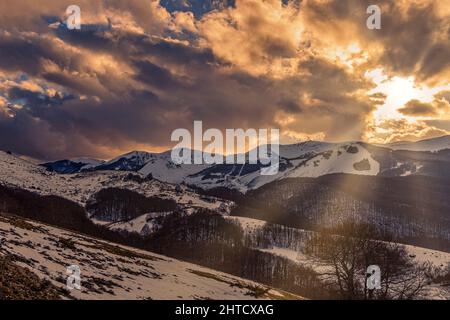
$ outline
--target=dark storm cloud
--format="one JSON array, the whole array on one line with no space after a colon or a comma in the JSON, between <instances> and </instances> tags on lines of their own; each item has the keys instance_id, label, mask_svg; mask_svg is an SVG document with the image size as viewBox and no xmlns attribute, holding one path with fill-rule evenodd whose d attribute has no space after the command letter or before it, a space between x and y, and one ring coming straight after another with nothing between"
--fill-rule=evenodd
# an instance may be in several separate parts
<instances>
[{"instance_id":1,"label":"dark storm cloud","mask_svg":"<svg viewBox=\"0 0 450 320\"><path fill-rule=\"evenodd\" d=\"M306 127L306 131L316 131L318 122L310 119L323 116L332 117L337 110L332 101L337 101L348 109L339 116L341 124L331 126L330 132L344 134L343 128L348 127L350 122L363 123L363 117L356 115L357 109L370 107L345 94L355 90L361 82L353 79L340 68L315 58L301 66L312 75L306 77L294 76L282 81L254 76L238 71L227 70L228 63L215 57L209 49L201 49L149 36L128 34L121 31L73 33L69 38L57 31L59 39L64 40L64 46L56 49L37 36L16 40L11 47L7 41L1 44L14 52L14 69L33 75L64 88L68 92L76 94L77 98L70 101L60 101L45 108L39 108L41 100L29 100L25 108L15 111L15 117L2 123L3 129L21 133L21 153L28 147L30 156L56 158L73 156L95 149L95 145L118 147L133 143L166 146L172 130L181 127L190 128L194 120L203 120L206 127L226 128L275 126L274 115L281 110L291 113L304 112L304 118L297 125ZM118 68L105 73L84 61L105 54L113 61L118 61L130 69L126 72ZM46 70L45 59L57 64L57 71ZM311 91L314 102L302 101L301 95ZM35 135L40 135L49 142L36 144ZM18 99L28 97L24 92L17 91L13 98ZM12 143L0 138L1 144L7 148L13 148ZM105 156L106 151L96 150L94 156ZM71 51L72 47L85 50L77 54ZM42 64L26 64L30 58ZM27 49L20 55L16 54L24 45ZM147 89L136 90L135 86ZM358 139L358 133L351 136Z\"/></svg>"},{"instance_id":2,"label":"dark storm cloud","mask_svg":"<svg viewBox=\"0 0 450 320\"><path fill-rule=\"evenodd\" d=\"M411 100L403 107L397 110L401 113L405 115L414 116L432 116L437 114L438 112L433 104L429 103L424 103L417 100Z\"/></svg>"},{"instance_id":3,"label":"dark storm cloud","mask_svg":"<svg viewBox=\"0 0 450 320\"><path fill-rule=\"evenodd\" d=\"M7 96L11 102L15 102L17 100L23 101L25 105L35 108L43 106L51 106L62 105L66 101L74 99L74 96L70 95L65 95L58 93L54 96L49 96L45 94L38 92L32 91L18 87L13 87L7 91Z\"/></svg>"},{"instance_id":4,"label":"dark storm cloud","mask_svg":"<svg viewBox=\"0 0 450 320\"><path fill-rule=\"evenodd\" d=\"M445 75L450 65L450 20L448 14L448 5L440 1L397 1L383 0L374 2L369 0L333 0L318 2L320 1L305 1L304 11L309 23L319 27L328 26L328 33L323 34L324 39L331 36L337 41L341 43L352 41L358 41L365 47L382 51L379 60L374 63L380 63L392 72L407 75L415 74L420 80L436 82L446 81ZM366 8L374 3L381 8L381 30L369 30L366 26Z\"/></svg>"},{"instance_id":5,"label":"dark storm cloud","mask_svg":"<svg viewBox=\"0 0 450 320\"><path fill-rule=\"evenodd\" d=\"M86 143L78 143L79 140L89 139L90 144L105 144L114 145L121 141L125 146L127 141L163 146L168 144L171 131L180 126L189 127L195 119L203 119L209 121L217 127L225 127L229 120L238 126L242 116L250 118L256 108L265 109L264 98L257 98L258 94L249 90L227 75L222 75L215 67L214 59L210 52L170 43L161 40L154 42L150 37L126 41L110 54L117 58L129 57L127 63L136 73L131 77L127 74L109 74L95 73L82 63L73 64L68 60L58 60L59 55L39 44L40 38L35 37L28 39L27 44L33 50L25 51L23 55L15 55L16 65L21 71L38 76L71 92L76 92L78 98L71 101L61 100L56 101L45 95L15 88L9 90L9 95L12 100L24 100L24 108L14 111L14 118L2 120L2 130L14 133L21 132L21 151L30 150L28 154L39 158L68 156L86 152ZM88 38L103 38L107 48L112 47L112 40L104 35L90 33L78 38L85 48L98 53L97 47L88 45L96 42ZM30 58L27 53L31 51L31 57L36 61L47 59L58 62L59 71L47 72L43 65L29 65L23 62ZM137 90L130 85L130 78L139 81L141 87L155 87L160 90L159 96L150 89ZM20 147L2 134L1 143L4 148L10 149ZM174 77L169 70L172 67L177 68L182 67L186 69L186 76ZM42 136L48 144L36 143L36 136ZM161 66L150 62L148 58L160 61ZM63 71L66 69L77 70L78 74ZM236 99L237 92L245 101ZM97 53L87 53L87 58ZM84 95L92 98L79 99ZM83 55L75 59L83 60ZM124 94L118 94L121 88ZM237 90L230 90L233 86ZM254 79L253 84L259 81Z\"/></svg>"}]
</instances>

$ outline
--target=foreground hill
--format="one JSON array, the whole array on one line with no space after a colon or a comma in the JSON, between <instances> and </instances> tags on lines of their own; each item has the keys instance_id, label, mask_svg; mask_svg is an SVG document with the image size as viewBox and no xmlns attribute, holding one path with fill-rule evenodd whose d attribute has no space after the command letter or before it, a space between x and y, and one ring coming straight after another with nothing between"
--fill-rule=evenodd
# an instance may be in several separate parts
<instances>
[{"instance_id":1,"label":"foreground hill","mask_svg":"<svg viewBox=\"0 0 450 320\"><path fill-rule=\"evenodd\" d=\"M14 282L14 277L23 277L24 273L31 284L28 294L32 297L32 288L39 287L45 288L48 296L41 295L42 298L56 298L58 294L62 297L80 299L248 299L302 299L300 297L231 275L149 252L115 244L13 216L0 214L0 236L2 243L0 250L0 263L6 257L15 264L8 264L9 273L13 278L9 282ZM76 290L66 291L66 268L71 265L78 265L81 270L81 291ZM21 298L28 298L25 290Z\"/></svg>"}]
</instances>

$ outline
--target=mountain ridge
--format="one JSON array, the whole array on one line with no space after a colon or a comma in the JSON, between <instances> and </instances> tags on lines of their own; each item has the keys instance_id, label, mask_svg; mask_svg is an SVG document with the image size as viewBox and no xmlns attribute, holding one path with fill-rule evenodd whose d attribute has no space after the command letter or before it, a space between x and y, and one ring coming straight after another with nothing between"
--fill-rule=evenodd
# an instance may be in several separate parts
<instances>
[{"instance_id":1,"label":"mountain ridge","mask_svg":"<svg viewBox=\"0 0 450 320\"><path fill-rule=\"evenodd\" d=\"M340 142L306 141L300 143L284 145L279 145L279 172L271 176L262 176L258 170L264 167L261 163L253 164L246 163L242 164L177 164L172 161L170 151L159 153L154 153L143 151L133 151L101 163L96 166L73 162L66 163L59 161L42 164L46 169L60 173L70 173L107 170L136 172L145 176L150 176L161 181L174 184L184 183L207 189L219 187L225 187L245 192L252 189L256 189L265 184L276 180L297 177L318 177L329 174L338 173L387 176L425 175L434 176L443 174L450 176L449 164L450 160L450 135L436 138L407 143L382 145L372 144L358 141ZM244 156L249 159L249 151Z\"/></svg>"}]
</instances>

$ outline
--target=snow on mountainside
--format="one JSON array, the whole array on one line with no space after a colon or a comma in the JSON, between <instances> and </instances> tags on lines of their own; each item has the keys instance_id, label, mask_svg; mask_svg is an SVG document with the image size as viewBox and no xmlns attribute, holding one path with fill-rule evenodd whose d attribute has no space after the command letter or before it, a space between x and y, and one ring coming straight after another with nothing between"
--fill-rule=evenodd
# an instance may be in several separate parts
<instances>
[{"instance_id":1,"label":"snow on mountainside","mask_svg":"<svg viewBox=\"0 0 450 320\"><path fill-rule=\"evenodd\" d=\"M255 165L216 165L200 173L186 177L185 182L208 189L223 186L236 189L245 192L252 189L256 189L270 182L286 178L301 177L317 177L328 174L335 173L364 174L362 175L377 175L380 171L380 165L373 157L371 153L362 145L358 143L329 143L311 141L293 145L280 145L280 159L279 172L274 175L261 175L260 170L261 166Z\"/></svg>"},{"instance_id":2,"label":"snow on mountainside","mask_svg":"<svg viewBox=\"0 0 450 320\"><path fill-rule=\"evenodd\" d=\"M404 245L407 250L416 262L422 263L429 262L435 267L444 269L450 266L450 252L447 252L436 250L410 245ZM304 239L307 239L315 233L314 231L300 229L287 227L287 229L304 234L305 238L299 241L301 242L296 244L294 240L290 242L292 247L287 246L288 247L282 248L278 243L273 243L274 249L274 254L277 251L284 252L286 256L289 254L289 258L298 261L299 258L306 258L297 251L293 247L301 247L306 243ZM234 222L242 227L245 232L252 234L260 230L269 225L276 225L262 220L237 216L225 216L226 219ZM271 251L271 249L265 251Z\"/></svg>"},{"instance_id":3,"label":"snow on mountainside","mask_svg":"<svg viewBox=\"0 0 450 320\"><path fill-rule=\"evenodd\" d=\"M397 143L385 146L379 146L358 142L329 143L325 142L309 141L291 145L280 145L279 151L280 161L279 172L274 175L260 175L261 164L201 164L197 165L191 164L176 165L171 158L171 151L157 154L136 151L119 157L95 167L88 167L92 171L110 170L123 171L135 171L145 176L150 175L161 181L171 183L184 183L207 189L219 187L226 187L246 192L276 180L299 177L317 177L329 174L338 173L365 175L402 176L416 174L433 176L450 175L449 167L446 163L450 162L450 136L410 143ZM435 151L441 149L440 153L424 152L417 151Z\"/></svg>"},{"instance_id":4,"label":"snow on mountainside","mask_svg":"<svg viewBox=\"0 0 450 320\"><path fill-rule=\"evenodd\" d=\"M71 174L58 174L47 170L43 167L24 160L4 152L0 151L0 185L19 188L43 195L56 195L76 202L84 206L93 194L105 188L119 188L131 190L148 197L151 196L157 196L162 198L175 200L178 204L187 208L192 207L201 207L213 209L218 209L224 201L214 201L203 199L197 194L185 186L178 186L172 185L152 179L145 179L141 174L122 171L93 171Z\"/></svg>"},{"instance_id":5,"label":"snow on mountainside","mask_svg":"<svg viewBox=\"0 0 450 320\"><path fill-rule=\"evenodd\" d=\"M78 159L62 160L42 164L47 170L52 171L59 173L67 174L85 171L86 170L92 169L99 166L104 163L104 161L95 159L87 158L76 158Z\"/></svg>"},{"instance_id":6,"label":"snow on mountainside","mask_svg":"<svg viewBox=\"0 0 450 320\"><path fill-rule=\"evenodd\" d=\"M147 162L145 166L138 171L145 176L150 174L156 179L170 183L180 183L186 180L186 178L203 170L211 167L211 165L203 164L184 164L180 165L173 162L171 158L171 150L163 153L155 155L151 160Z\"/></svg>"},{"instance_id":7,"label":"snow on mountainside","mask_svg":"<svg viewBox=\"0 0 450 320\"><path fill-rule=\"evenodd\" d=\"M77 299L234 299L238 300L263 299L302 299L301 297L248 280L153 253L107 242L57 228L8 215L0 214L0 238L2 242L0 249L0 255L9 257L17 266L26 268L43 280L47 280L56 287L66 290L67 276L66 269L71 265L79 265L81 273L81 290L61 291L62 298Z\"/></svg>"},{"instance_id":8,"label":"snow on mountainside","mask_svg":"<svg viewBox=\"0 0 450 320\"><path fill-rule=\"evenodd\" d=\"M450 136L446 135L448 136L443 136L438 138L428 139L415 142L404 142L406 141L392 143L385 145L394 150L398 150L421 151L427 151L434 152L446 149L450 149Z\"/></svg>"},{"instance_id":9,"label":"snow on mountainside","mask_svg":"<svg viewBox=\"0 0 450 320\"><path fill-rule=\"evenodd\" d=\"M132 152L122 155L104 163L96 167L95 169L100 170L111 170L132 171L137 171L141 169L146 163L153 159L157 157L157 154L141 151L132 151Z\"/></svg>"}]
</instances>

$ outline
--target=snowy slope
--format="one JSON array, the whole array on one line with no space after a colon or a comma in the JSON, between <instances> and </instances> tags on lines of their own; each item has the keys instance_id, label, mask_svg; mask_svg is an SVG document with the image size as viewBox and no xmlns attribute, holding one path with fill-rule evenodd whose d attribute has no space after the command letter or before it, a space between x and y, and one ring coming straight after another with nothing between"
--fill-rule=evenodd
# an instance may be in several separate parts
<instances>
[{"instance_id":1,"label":"snowy slope","mask_svg":"<svg viewBox=\"0 0 450 320\"><path fill-rule=\"evenodd\" d=\"M213 199L215 201L206 201L193 191L185 186L180 186L177 191L177 186L169 184L152 179L146 180L141 174L122 171L92 171L73 174L58 174L54 172L47 171L45 168L19 158L13 155L0 151L0 184L11 187L15 187L37 193L43 195L56 195L76 202L84 206L91 196L97 192L105 188L122 188L134 191L146 196L158 196L162 198L172 199L176 201L179 205L187 207L202 207L212 209L218 209L224 201ZM130 174L138 177L144 180L141 182L130 178Z\"/></svg>"},{"instance_id":2,"label":"snowy slope","mask_svg":"<svg viewBox=\"0 0 450 320\"><path fill-rule=\"evenodd\" d=\"M301 163L293 170L287 174L287 177L316 177L327 174L338 173L360 174L369 175L377 175L380 170L380 165L364 147L356 143L352 143L348 144L340 144L332 146L320 154Z\"/></svg>"},{"instance_id":3,"label":"snowy slope","mask_svg":"<svg viewBox=\"0 0 450 320\"><path fill-rule=\"evenodd\" d=\"M170 183L180 183L187 180L185 179L189 176L200 172L205 169L211 167L211 165L203 164L195 165L197 164L184 164L180 165L173 162L171 158L171 153L172 152L168 151L163 153L155 155L152 159L148 161L144 167L138 171L145 176L150 175L150 174L156 179Z\"/></svg>"},{"instance_id":4,"label":"snowy slope","mask_svg":"<svg viewBox=\"0 0 450 320\"><path fill-rule=\"evenodd\" d=\"M407 250L415 261L421 263L430 262L434 267L443 268L450 267L450 253L411 245L404 245ZM236 216L227 216L226 219L233 221L240 225L246 233L255 233L258 229L262 229L265 225L270 225L270 223L265 221L251 218ZM264 251L275 253L285 256L294 260L303 259L308 259L292 247L282 248L274 246L274 248L265 250ZM316 232L302 229L286 227L287 229L298 232L305 235L307 239ZM298 247L302 247L305 243L301 243ZM300 243L305 240L299 239Z\"/></svg>"},{"instance_id":5,"label":"snowy slope","mask_svg":"<svg viewBox=\"0 0 450 320\"><path fill-rule=\"evenodd\" d=\"M278 290L268 288L257 283L227 274L149 252L118 245L60 229L6 215L0 215L0 238L3 239L0 254L12 256L16 264L30 270L41 278L48 280L57 287L66 288L67 275L66 268L71 265L79 265L81 272L81 290L71 290L65 298L88 299L237 299L242 300L255 299L255 288L265 288L269 290L259 299L302 299L297 296Z\"/></svg>"},{"instance_id":6,"label":"snowy slope","mask_svg":"<svg viewBox=\"0 0 450 320\"><path fill-rule=\"evenodd\" d=\"M104 162L105 161L96 159L83 157L82 158L78 158L70 159L72 162L81 163L85 166L82 167L82 170L84 170L96 167L104 163Z\"/></svg>"},{"instance_id":7,"label":"snowy slope","mask_svg":"<svg viewBox=\"0 0 450 320\"><path fill-rule=\"evenodd\" d=\"M104 163L94 168L97 170L112 170L133 171L137 171L143 167L146 163L158 156L155 154L143 151L132 151L132 152L122 155Z\"/></svg>"},{"instance_id":8,"label":"snowy slope","mask_svg":"<svg viewBox=\"0 0 450 320\"><path fill-rule=\"evenodd\" d=\"M355 142L331 144L331 143L309 141L303 143L292 145L280 145L280 168L278 173L274 175L261 175L259 168L250 169L251 165L217 165L210 169L204 174L204 172L186 177L184 182L208 189L223 186L236 189L245 192L252 189L256 189L266 184L279 179L299 177L317 177L328 174L335 173L364 174L362 175L377 175L380 171L380 166L369 151L364 148L362 144Z\"/></svg>"}]
</instances>

